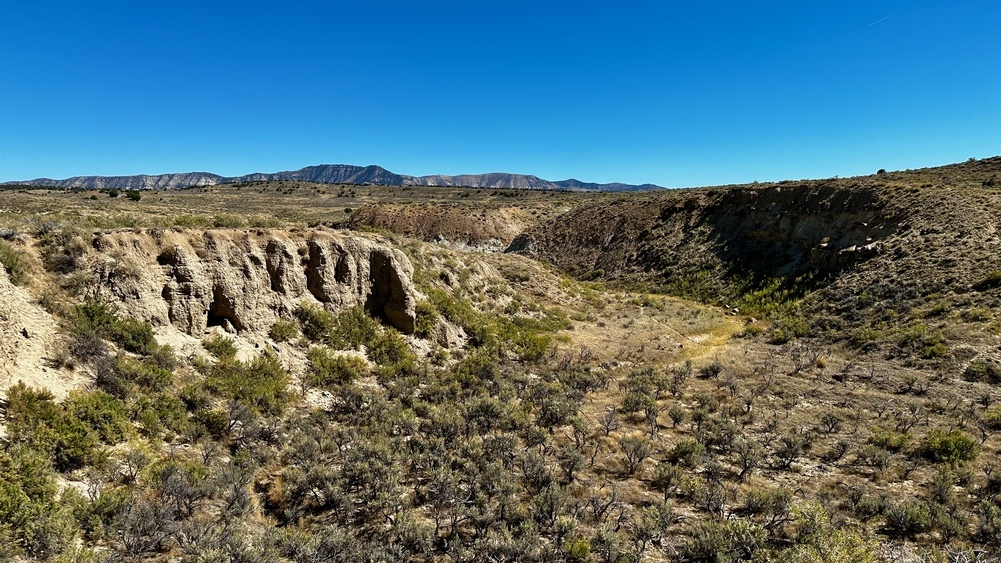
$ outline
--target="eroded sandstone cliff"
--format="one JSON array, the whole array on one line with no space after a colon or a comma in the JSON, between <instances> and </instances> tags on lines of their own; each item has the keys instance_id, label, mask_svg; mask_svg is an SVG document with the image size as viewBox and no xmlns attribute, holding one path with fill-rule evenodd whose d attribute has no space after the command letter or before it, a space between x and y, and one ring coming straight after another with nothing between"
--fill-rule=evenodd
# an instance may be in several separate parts
<instances>
[{"instance_id":1,"label":"eroded sandstone cliff","mask_svg":"<svg viewBox=\"0 0 1001 563\"><path fill-rule=\"evenodd\" d=\"M144 232L119 232L94 236L90 267L96 275L95 296L120 304L123 312L157 326L169 324L189 334L201 334L207 327L220 326L227 330L266 332L280 317L288 317L301 302L317 304L335 311L358 305L407 334L414 330L416 294L411 280L413 268L406 256L400 251L367 239L334 231L220 230L194 231L156 230Z\"/></svg>"}]
</instances>

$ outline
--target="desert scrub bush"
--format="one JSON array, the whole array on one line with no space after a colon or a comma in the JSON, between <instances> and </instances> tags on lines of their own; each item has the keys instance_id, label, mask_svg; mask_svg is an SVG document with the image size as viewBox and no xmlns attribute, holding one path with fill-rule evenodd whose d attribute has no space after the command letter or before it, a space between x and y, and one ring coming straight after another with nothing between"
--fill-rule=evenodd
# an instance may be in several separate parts
<instances>
[{"instance_id":1,"label":"desert scrub bush","mask_svg":"<svg viewBox=\"0 0 1001 563\"><path fill-rule=\"evenodd\" d=\"M876 563L883 560L878 557L880 544L870 532L851 520L835 525L830 515L819 502L812 501L793 504L791 511L793 521L791 534L794 539L793 545L776 553L770 553L768 559L784 563Z\"/></svg>"},{"instance_id":2,"label":"desert scrub bush","mask_svg":"<svg viewBox=\"0 0 1001 563\"><path fill-rule=\"evenodd\" d=\"M367 371L367 365L364 360L355 356L347 355L339 355L324 347L311 347L306 355L310 366L307 381L310 386L319 387L347 384L363 376Z\"/></svg>"},{"instance_id":3,"label":"desert scrub bush","mask_svg":"<svg viewBox=\"0 0 1001 563\"><path fill-rule=\"evenodd\" d=\"M220 360L229 360L235 358L238 348L235 340L229 337L219 334L215 334L201 341L203 348L216 358Z\"/></svg>"},{"instance_id":4,"label":"desert scrub bush","mask_svg":"<svg viewBox=\"0 0 1001 563\"><path fill-rule=\"evenodd\" d=\"M331 313L321 308L306 303L302 303L294 310L293 314L299 322L304 336L310 340L316 342L325 340L327 335L333 331L337 323L335 316Z\"/></svg>"},{"instance_id":5,"label":"desert scrub bush","mask_svg":"<svg viewBox=\"0 0 1001 563\"><path fill-rule=\"evenodd\" d=\"M173 374L171 370L149 360L138 360L120 353L116 358L114 369L116 377L121 380L120 385L128 386L137 385L145 391L161 391L169 387L173 379Z\"/></svg>"},{"instance_id":6,"label":"desert scrub bush","mask_svg":"<svg viewBox=\"0 0 1001 563\"><path fill-rule=\"evenodd\" d=\"M482 314L477 311L467 299L462 298L440 289L435 288L428 291L428 301L444 318L463 329L466 333L474 337L479 334L485 329L486 323Z\"/></svg>"},{"instance_id":7,"label":"desert scrub bush","mask_svg":"<svg viewBox=\"0 0 1001 563\"><path fill-rule=\"evenodd\" d=\"M378 331L369 341L367 354L370 360L378 364L383 375L395 375L412 371L417 367L418 359L400 333L391 328Z\"/></svg>"},{"instance_id":8,"label":"desert scrub bush","mask_svg":"<svg viewBox=\"0 0 1001 563\"><path fill-rule=\"evenodd\" d=\"M78 271L81 265L81 260L88 250L88 245L84 242L82 234L76 228L66 228L61 230L47 232L39 237L40 251L44 267L49 271L65 275Z\"/></svg>"},{"instance_id":9,"label":"desert scrub bush","mask_svg":"<svg viewBox=\"0 0 1001 563\"><path fill-rule=\"evenodd\" d=\"M209 366L201 366L206 372L206 385L210 391L217 393L227 399L231 399L250 408L255 412L266 414L281 414L288 404L290 397L288 390L289 374L273 354L265 353L248 362L233 360L221 360Z\"/></svg>"},{"instance_id":10,"label":"desert scrub bush","mask_svg":"<svg viewBox=\"0 0 1001 563\"><path fill-rule=\"evenodd\" d=\"M979 455L979 448L977 442L960 430L953 430L947 431L937 428L931 430L922 443L922 452L925 457L937 463L949 463L953 464L965 461L973 461Z\"/></svg>"},{"instance_id":11,"label":"desert scrub bush","mask_svg":"<svg viewBox=\"0 0 1001 563\"><path fill-rule=\"evenodd\" d=\"M421 338L428 339L432 338L436 327L441 315L435 306L430 301L419 301L416 306L415 335Z\"/></svg>"},{"instance_id":12,"label":"desert scrub bush","mask_svg":"<svg viewBox=\"0 0 1001 563\"><path fill-rule=\"evenodd\" d=\"M906 353L917 353L922 357L928 359L944 357L948 352L948 347L941 331L930 331L925 323L913 322L905 326L896 329L894 337L895 343L900 350Z\"/></svg>"},{"instance_id":13,"label":"desert scrub bush","mask_svg":"<svg viewBox=\"0 0 1001 563\"><path fill-rule=\"evenodd\" d=\"M4 240L0 240L0 263L5 269L11 282L15 285L22 285L26 281L30 268L29 263L22 253Z\"/></svg>"},{"instance_id":14,"label":"desert scrub bush","mask_svg":"<svg viewBox=\"0 0 1001 563\"><path fill-rule=\"evenodd\" d=\"M372 347L374 339L382 333L380 323L366 312L360 304L340 312L336 317L336 323L333 329L326 336L327 342L330 347L337 349L357 349L364 345Z\"/></svg>"},{"instance_id":15,"label":"desert scrub bush","mask_svg":"<svg viewBox=\"0 0 1001 563\"><path fill-rule=\"evenodd\" d=\"M627 476L635 473L652 451L652 447L649 441L641 437L625 436L619 439L619 445L625 457L626 471Z\"/></svg>"},{"instance_id":16,"label":"desert scrub bush","mask_svg":"<svg viewBox=\"0 0 1001 563\"><path fill-rule=\"evenodd\" d=\"M890 452L899 452L908 446L910 442L910 435L905 432L897 432L893 430L884 429L880 427L873 427L872 434L868 440L868 444L875 446Z\"/></svg>"},{"instance_id":17,"label":"desert scrub bush","mask_svg":"<svg viewBox=\"0 0 1001 563\"><path fill-rule=\"evenodd\" d=\"M775 319L768 337L768 341L773 344L783 344L795 338L805 337L811 335L811 327L805 319L799 316L788 315L784 315Z\"/></svg>"},{"instance_id":18,"label":"desert scrub bush","mask_svg":"<svg viewBox=\"0 0 1001 563\"><path fill-rule=\"evenodd\" d=\"M1001 383L1001 366L994 360L981 358L973 360L964 370L963 374L963 378L968 381L977 382L985 382L993 384Z\"/></svg>"},{"instance_id":19,"label":"desert scrub bush","mask_svg":"<svg viewBox=\"0 0 1001 563\"><path fill-rule=\"evenodd\" d=\"M101 390L97 390L89 392L72 391L62 407L72 416L88 425L105 444L114 445L131 436L134 430L129 420L126 405L122 400Z\"/></svg>"},{"instance_id":20,"label":"desert scrub bush","mask_svg":"<svg viewBox=\"0 0 1001 563\"><path fill-rule=\"evenodd\" d=\"M1001 403L995 403L986 409L983 415L983 423L989 428L993 430L1001 430Z\"/></svg>"},{"instance_id":21,"label":"desert scrub bush","mask_svg":"<svg viewBox=\"0 0 1001 563\"><path fill-rule=\"evenodd\" d=\"M33 389L21 382L7 389L7 404L6 421L8 428L8 440L14 444L24 444L48 456L57 470L68 471L82 467L94 461L98 455L98 438L95 432L85 423L74 416L61 405L55 402L52 394L46 390Z\"/></svg>"},{"instance_id":22,"label":"desert scrub bush","mask_svg":"<svg viewBox=\"0 0 1001 563\"><path fill-rule=\"evenodd\" d=\"M281 320L276 321L269 332L269 336L276 342L287 342L293 340L299 336L299 328L297 324L293 322L279 319Z\"/></svg>"},{"instance_id":23,"label":"desert scrub bush","mask_svg":"<svg viewBox=\"0 0 1001 563\"><path fill-rule=\"evenodd\" d=\"M191 432L192 426L185 404L182 399L174 395L166 393L158 393L147 395L140 395L133 400L130 405L130 411L131 419L141 425L141 429L144 435L150 437L158 437L168 431L181 435L185 435ZM195 441L196 436L189 436L190 440Z\"/></svg>"},{"instance_id":24,"label":"desert scrub bush","mask_svg":"<svg viewBox=\"0 0 1001 563\"><path fill-rule=\"evenodd\" d=\"M688 539L681 547L680 554L683 561L715 562L749 560L753 558L754 554L765 545L766 531L761 527L745 519L697 522L684 529Z\"/></svg>"},{"instance_id":25,"label":"desert scrub bush","mask_svg":"<svg viewBox=\"0 0 1001 563\"><path fill-rule=\"evenodd\" d=\"M111 306L104 302L96 299L90 299L74 307L70 330L77 336L92 335L109 340L128 351L139 354L147 354L156 346L156 342L152 326L147 323L126 317L120 317Z\"/></svg>"},{"instance_id":26,"label":"desert scrub bush","mask_svg":"<svg viewBox=\"0 0 1001 563\"><path fill-rule=\"evenodd\" d=\"M932 515L927 503L916 500L912 500L890 505L884 513L887 532L891 535L899 537L912 537L919 533L927 531L932 527Z\"/></svg>"},{"instance_id":27,"label":"desert scrub bush","mask_svg":"<svg viewBox=\"0 0 1001 563\"><path fill-rule=\"evenodd\" d=\"M985 322L991 320L991 313L989 309L977 307L973 307L967 310L966 310L961 313L961 319L965 322Z\"/></svg>"},{"instance_id":28,"label":"desert scrub bush","mask_svg":"<svg viewBox=\"0 0 1001 563\"><path fill-rule=\"evenodd\" d=\"M667 452L666 459L671 463L676 464L686 468L692 469L700 465L706 452L705 447L694 439L687 438L682 440Z\"/></svg>"},{"instance_id":29,"label":"desert scrub bush","mask_svg":"<svg viewBox=\"0 0 1001 563\"><path fill-rule=\"evenodd\" d=\"M11 561L28 559L52 561L71 545L77 530L67 493L63 495L62 502L57 502L55 480L45 455L20 446L15 446L6 452L0 451L0 551L0 560Z\"/></svg>"}]
</instances>

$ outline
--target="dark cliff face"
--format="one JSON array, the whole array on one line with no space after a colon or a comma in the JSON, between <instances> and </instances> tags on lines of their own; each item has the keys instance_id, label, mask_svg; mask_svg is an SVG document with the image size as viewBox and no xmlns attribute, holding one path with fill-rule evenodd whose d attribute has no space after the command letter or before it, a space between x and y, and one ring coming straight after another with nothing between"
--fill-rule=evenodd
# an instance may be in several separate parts
<instances>
[{"instance_id":1,"label":"dark cliff face","mask_svg":"<svg viewBox=\"0 0 1001 563\"><path fill-rule=\"evenodd\" d=\"M508 251L538 255L577 275L600 271L604 277L618 279L637 276L656 281L666 281L701 271L721 269L731 275L762 279L811 271L839 271L866 255L866 248L875 252L880 241L897 231L897 218L884 213L885 206L875 190L842 190L830 185L786 186L687 191L622 201L608 205L591 205L572 210L558 219L529 231L515 239Z\"/></svg>"}]
</instances>

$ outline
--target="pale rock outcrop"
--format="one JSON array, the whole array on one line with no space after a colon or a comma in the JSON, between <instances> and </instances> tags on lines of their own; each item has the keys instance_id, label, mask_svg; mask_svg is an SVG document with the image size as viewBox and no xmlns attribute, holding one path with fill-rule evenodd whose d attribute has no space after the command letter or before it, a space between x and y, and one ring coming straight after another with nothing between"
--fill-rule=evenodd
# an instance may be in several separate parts
<instances>
[{"instance_id":1,"label":"pale rock outcrop","mask_svg":"<svg viewBox=\"0 0 1001 563\"><path fill-rule=\"evenodd\" d=\"M401 251L358 236L332 231L312 231L301 234L275 230L212 230L204 231L174 231L126 232L98 235L93 242L96 251L92 267L99 278L95 292L100 297L120 303L122 312L157 326L170 324L189 334L202 334L208 327L219 326L228 331L267 332L278 318L288 318L300 303L309 302L335 312L358 305L407 334L414 331L416 292L412 283L413 267Z\"/></svg>"},{"instance_id":2,"label":"pale rock outcrop","mask_svg":"<svg viewBox=\"0 0 1001 563\"><path fill-rule=\"evenodd\" d=\"M33 387L48 389L56 398L64 399L70 391L83 385L87 377L79 368L73 369L54 360L61 345L61 339L56 321L25 288L12 284L4 268L0 265L0 405L9 386L22 382ZM0 423L0 436L3 436L3 427Z\"/></svg>"}]
</instances>

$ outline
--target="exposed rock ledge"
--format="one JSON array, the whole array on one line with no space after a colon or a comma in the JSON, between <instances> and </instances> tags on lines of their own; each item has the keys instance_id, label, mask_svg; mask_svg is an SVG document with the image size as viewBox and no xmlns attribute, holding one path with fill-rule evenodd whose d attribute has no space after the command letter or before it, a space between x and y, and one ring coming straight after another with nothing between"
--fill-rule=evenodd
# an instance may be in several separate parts
<instances>
[{"instance_id":1,"label":"exposed rock ledge","mask_svg":"<svg viewBox=\"0 0 1001 563\"><path fill-rule=\"evenodd\" d=\"M292 232L273 230L210 230L206 231L173 231L123 232L100 235L92 242L97 251L93 265L98 277L96 295L121 304L123 312L157 326L171 324L188 334L199 335L209 326L220 326L230 331L267 332L278 318L287 317L301 302L311 302L334 312L358 305L407 334L414 331L416 294L412 282L413 267L403 252L351 234L327 231Z\"/></svg>"}]
</instances>

